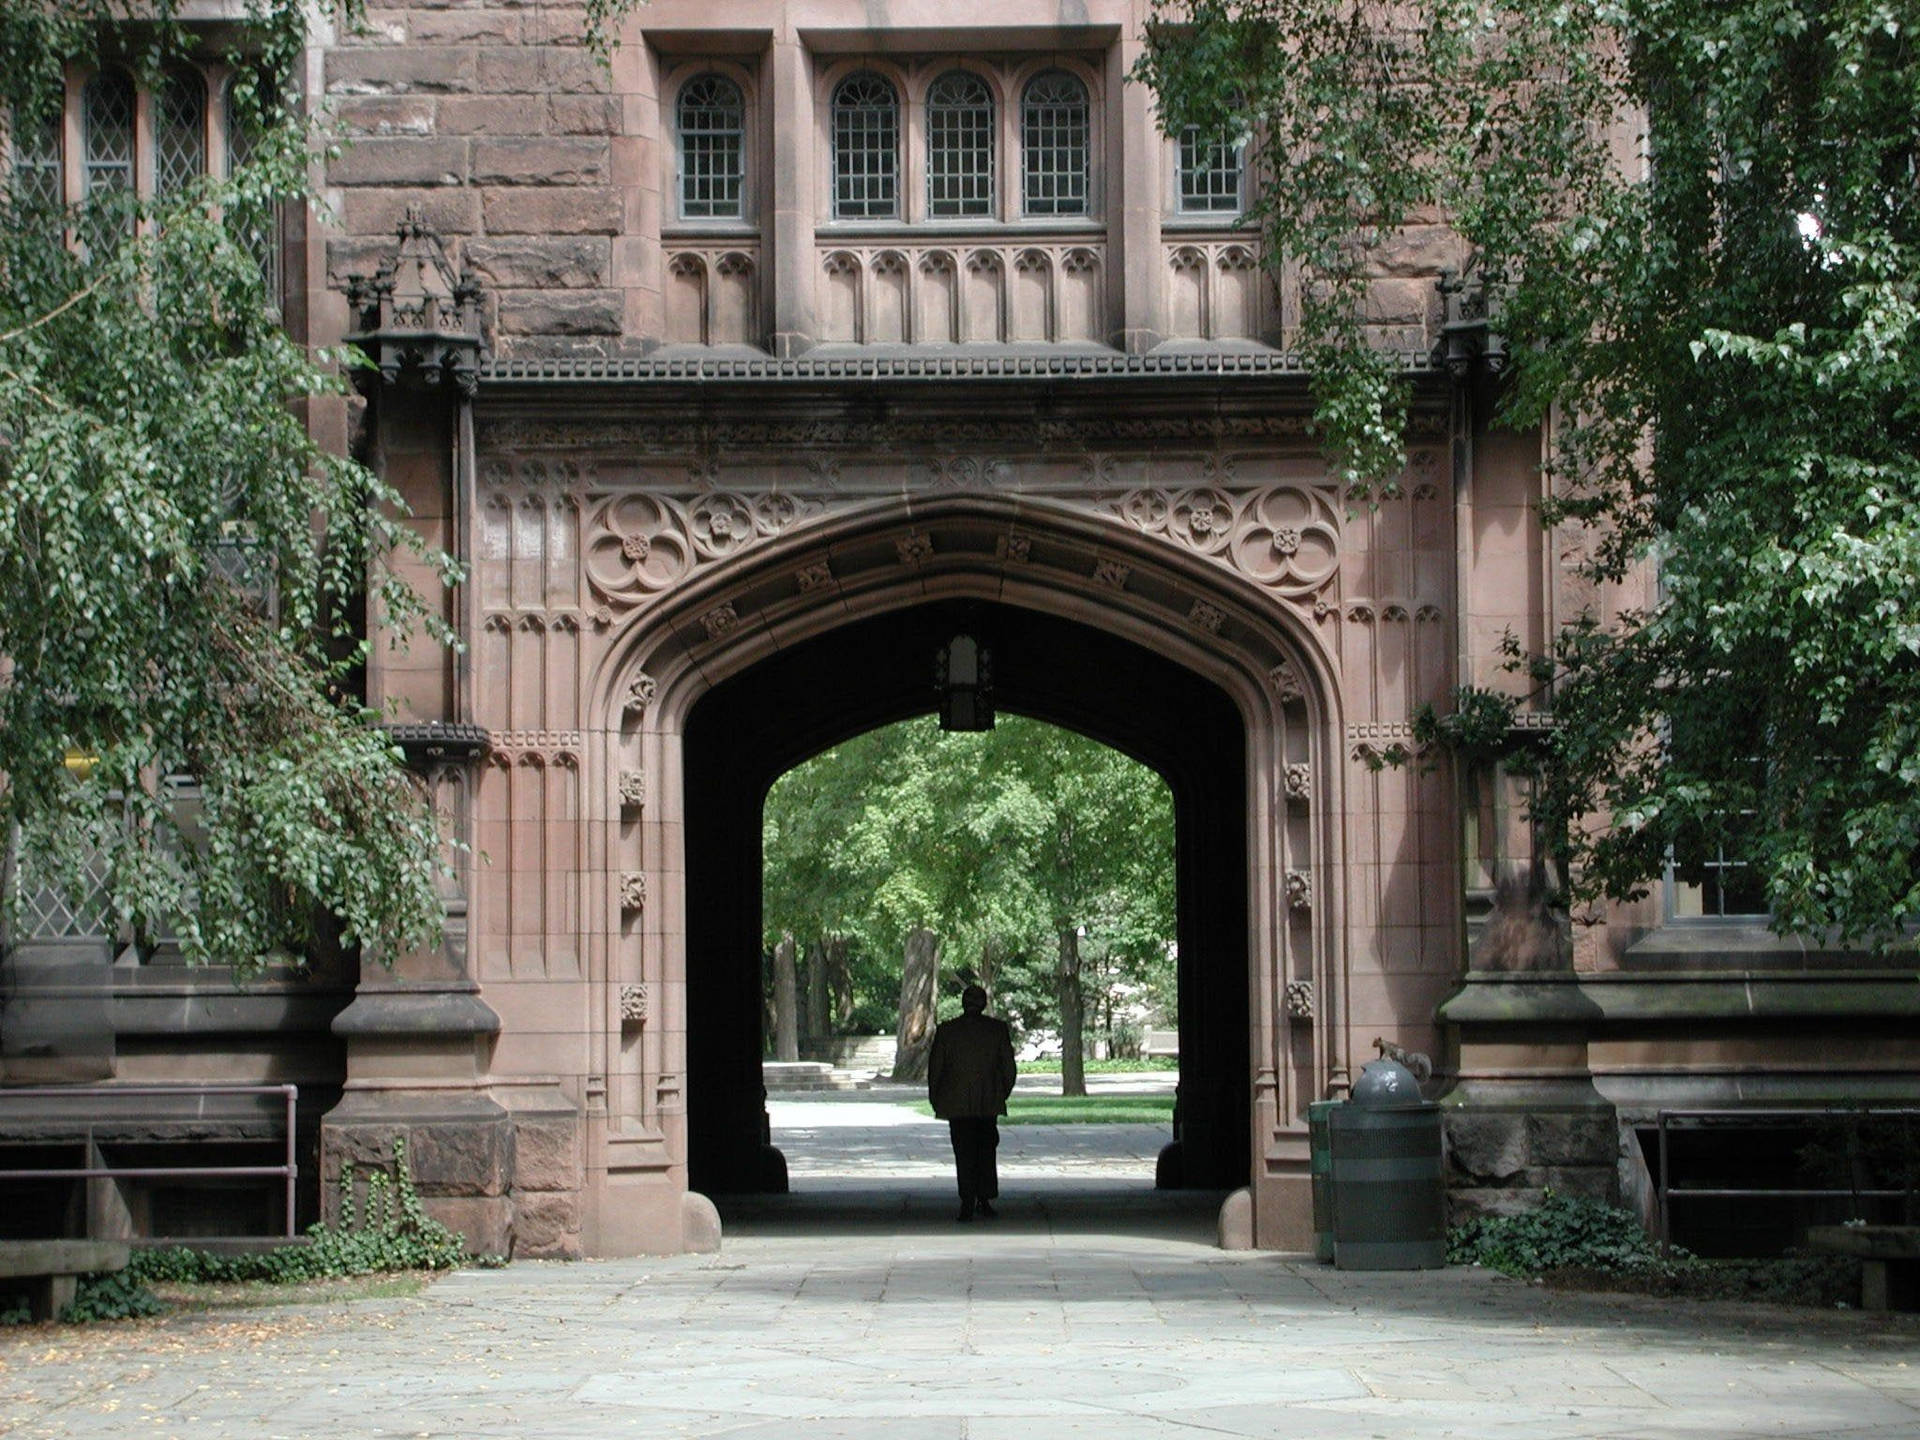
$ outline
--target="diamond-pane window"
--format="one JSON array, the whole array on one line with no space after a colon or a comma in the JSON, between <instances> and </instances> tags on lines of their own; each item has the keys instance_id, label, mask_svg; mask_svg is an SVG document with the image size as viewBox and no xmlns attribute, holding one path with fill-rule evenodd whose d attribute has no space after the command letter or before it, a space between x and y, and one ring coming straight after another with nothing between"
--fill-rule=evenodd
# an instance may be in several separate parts
<instances>
[{"instance_id":1,"label":"diamond-pane window","mask_svg":"<svg viewBox=\"0 0 1920 1440\"><path fill-rule=\"evenodd\" d=\"M1197 127L1189 127L1181 133L1179 144L1179 209L1185 213L1236 214L1242 209L1242 148L1224 131L1204 132Z\"/></svg>"},{"instance_id":2,"label":"diamond-pane window","mask_svg":"<svg viewBox=\"0 0 1920 1440\"><path fill-rule=\"evenodd\" d=\"M1037 75L1027 86L1022 101L1022 146L1024 209L1029 216L1084 215L1089 210L1088 183L1090 138L1088 93L1079 78L1057 69Z\"/></svg>"},{"instance_id":3,"label":"diamond-pane window","mask_svg":"<svg viewBox=\"0 0 1920 1440\"><path fill-rule=\"evenodd\" d=\"M206 111L206 86L198 75L189 71L169 72L154 98L154 148L156 192L163 195L179 192L207 170Z\"/></svg>"},{"instance_id":4,"label":"diamond-pane window","mask_svg":"<svg viewBox=\"0 0 1920 1440\"><path fill-rule=\"evenodd\" d=\"M966 71L951 71L935 80L927 94L928 213L935 218L990 216L993 212L994 158L994 112L991 92L980 78Z\"/></svg>"},{"instance_id":5,"label":"diamond-pane window","mask_svg":"<svg viewBox=\"0 0 1920 1440\"><path fill-rule=\"evenodd\" d=\"M40 115L27 117L16 110L12 160L12 188L15 197L23 204L35 207L56 207L64 201L62 174L62 120L58 109Z\"/></svg>"},{"instance_id":6,"label":"diamond-pane window","mask_svg":"<svg viewBox=\"0 0 1920 1440\"><path fill-rule=\"evenodd\" d=\"M228 174L251 160L258 148L263 117L272 113L278 99L277 88L268 74L237 76L227 86L224 99ZM279 239L279 215L277 210L250 223L244 240L261 266L269 299L277 301L281 294Z\"/></svg>"},{"instance_id":7,"label":"diamond-pane window","mask_svg":"<svg viewBox=\"0 0 1920 1440\"><path fill-rule=\"evenodd\" d=\"M888 81L871 72L860 72L840 82L832 100L834 213L837 219L868 219L891 218L898 216L898 149L899 117L897 96Z\"/></svg>"},{"instance_id":8,"label":"diamond-pane window","mask_svg":"<svg viewBox=\"0 0 1920 1440\"><path fill-rule=\"evenodd\" d=\"M83 119L86 193L91 196L116 191L131 191L134 185L135 93L131 80L119 71L103 70L90 77L83 90Z\"/></svg>"},{"instance_id":9,"label":"diamond-pane window","mask_svg":"<svg viewBox=\"0 0 1920 1440\"><path fill-rule=\"evenodd\" d=\"M688 218L740 218L744 169L744 105L740 89L731 81L719 75L704 75L689 82L680 93L677 116L680 152L681 214Z\"/></svg>"}]
</instances>

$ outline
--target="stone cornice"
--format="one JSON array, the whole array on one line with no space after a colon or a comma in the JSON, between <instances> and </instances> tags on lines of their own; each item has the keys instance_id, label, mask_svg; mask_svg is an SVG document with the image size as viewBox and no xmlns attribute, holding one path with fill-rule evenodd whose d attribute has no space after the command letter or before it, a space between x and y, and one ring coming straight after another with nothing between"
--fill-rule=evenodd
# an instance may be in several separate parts
<instances>
[{"instance_id":1,"label":"stone cornice","mask_svg":"<svg viewBox=\"0 0 1920 1440\"><path fill-rule=\"evenodd\" d=\"M1138 354L1077 352L1054 354L994 350L981 353L922 353L810 356L781 359L768 356L732 356L493 358L482 363L478 376L484 385L598 385L648 383L878 381L990 381L1164 379L1173 377L1242 378L1304 377L1309 371L1302 356L1288 351L1178 351ZM1411 375L1443 374L1426 353L1402 352L1403 371Z\"/></svg>"}]
</instances>

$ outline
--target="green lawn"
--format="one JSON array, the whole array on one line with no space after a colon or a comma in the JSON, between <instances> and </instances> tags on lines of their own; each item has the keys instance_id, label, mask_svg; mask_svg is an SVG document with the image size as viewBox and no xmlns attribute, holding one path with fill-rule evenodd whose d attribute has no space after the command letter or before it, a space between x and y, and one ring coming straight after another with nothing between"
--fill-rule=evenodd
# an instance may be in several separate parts
<instances>
[{"instance_id":1,"label":"green lawn","mask_svg":"<svg viewBox=\"0 0 1920 1440\"><path fill-rule=\"evenodd\" d=\"M1085 1074L1098 1074L1177 1071L1179 1062L1175 1056L1155 1056L1129 1059L1088 1059L1083 1062ZM1018 1061L1018 1071L1022 1074L1061 1074L1062 1061L1054 1058Z\"/></svg>"},{"instance_id":2,"label":"green lawn","mask_svg":"<svg viewBox=\"0 0 1920 1440\"><path fill-rule=\"evenodd\" d=\"M1111 1123L1116 1124L1171 1124L1173 1095L1095 1095L1082 1097L1018 1094L1009 1099L1009 1113L1001 1118L1002 1125ZM920 1100L913 1106L919 1114L932 1116L931 1104Z\"/></svg>"}]
</instances>

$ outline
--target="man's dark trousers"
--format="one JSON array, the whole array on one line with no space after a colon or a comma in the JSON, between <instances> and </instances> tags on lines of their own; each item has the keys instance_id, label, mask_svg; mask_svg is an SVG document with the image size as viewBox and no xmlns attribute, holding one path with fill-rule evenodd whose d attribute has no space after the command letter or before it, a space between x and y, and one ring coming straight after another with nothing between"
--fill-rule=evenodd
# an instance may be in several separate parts
<instances>
[{"instance_id":1,"label":"man's dark trousers","mask_svg":"<svg viewBox=\"0 0 1920 1440\"><path fill-rule=\"evenodd\" d=\"M959 1193L963 1205L971 1206L977 1201L995 1199L998 1194L996 1155L998 1140L996 1117L949 1118L950 1135L955 1159Z\"/></svg>"}]
</instances>

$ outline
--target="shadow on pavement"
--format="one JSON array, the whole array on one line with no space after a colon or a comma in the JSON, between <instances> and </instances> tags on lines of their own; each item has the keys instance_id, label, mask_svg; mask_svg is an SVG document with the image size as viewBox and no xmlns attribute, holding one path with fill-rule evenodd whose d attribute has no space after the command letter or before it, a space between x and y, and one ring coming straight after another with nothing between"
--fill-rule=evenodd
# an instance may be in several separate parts
<instances>
[{"instance_id":1,"label":"shadow on pavement","mask_svg":"<svg viewBox=\"0 0 1920 1440\"><path fill-rule=\"evenodd\" d=\"M1110 1235L1212 1246L1215 1242L1218 1213L1226 1192L1156 1190L1150 1183L1063 1179L1004 1181L996 1219L956 1223L957 1199L950 1180L834 1180L799 1177L789 1194L714 1196L727 1237L788 1238L829 1235L890 1237L912 1235Z\"/></svg>"}]
</instances>

